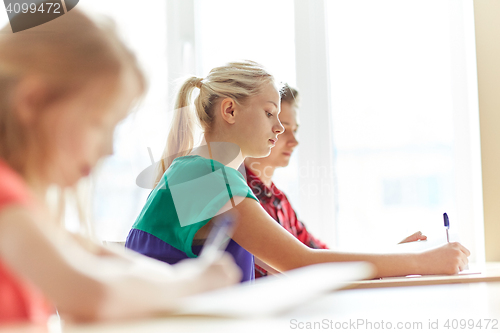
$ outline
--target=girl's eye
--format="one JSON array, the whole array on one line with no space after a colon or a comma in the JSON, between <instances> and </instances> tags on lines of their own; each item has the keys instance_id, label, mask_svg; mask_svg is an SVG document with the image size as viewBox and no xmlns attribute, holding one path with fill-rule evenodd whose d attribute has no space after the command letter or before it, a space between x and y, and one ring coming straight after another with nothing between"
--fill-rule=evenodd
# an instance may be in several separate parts
<instances>
[{"instance_id":1,"label":"girl's eye","mask_svg":"<svg viewBox=\"0 0 500 333\"><path fill-rule=\"evenodd\" d=\"M267 116L270 118L272 115L272 113L266 111Z\"/></svg>"}]
</instances>

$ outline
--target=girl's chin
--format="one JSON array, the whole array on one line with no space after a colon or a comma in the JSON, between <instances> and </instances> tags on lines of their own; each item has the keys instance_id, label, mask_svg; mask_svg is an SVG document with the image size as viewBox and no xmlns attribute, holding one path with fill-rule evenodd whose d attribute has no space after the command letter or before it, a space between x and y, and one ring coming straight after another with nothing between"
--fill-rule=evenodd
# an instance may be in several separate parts
<instances>
[{"instance_id":1,"label":"girl's chin","mask_svg":"<svg viewBox=\"0 0 500 333\"><path fill-rule=\"evenodd\" d=\"M54 181L55 182L53 183L62 188L69 188L73 187L83 178L85 177L80 174L78 175L75 174L70 176L64 177L60 177Z\"/></svg>"},{"instance_id":2,"label":"girl's chin","mask_svg":"<svg viewBox=\"0 0 500 333\"><path fill-rule=\"evenodd\" d=\"M62 182L58 185L62 188L70 188L75 186L81 178L80 176L80 178L70 179L65 179L64 182Z\"/></svg>"},{"instance_id":3,"label":"girl's chin","mask_svg":"<svg viewBox=\"0 0 500 333\"><path fill-rule=\"evenodd\" d=\"M266 150L267 151L262 152L261 156L258 157L261 158L268 157L271 153L272 149L271 148L273 147L271 147Z\"/></svg>"},{"instance_id":4,"label":"girl's chin","mask_svg":"<svg viewBox=\"0 0 500 333\"><path fill-rule=\"evenodd\" d=\"M269 156L271 152L271 148L270 147L266 149L261 151L257 151L249 152L248 154L244 154L245 157L258 158L262 158L267 157Z\"/></svg>"},{"instance_id":5,"label":"girl's chin","mask_svg":"<svg viewBox=\"0 0 500 333\"><path fill-rule=\"evenodd\" d=\"M289 160L289 159L285 160L281 160L279 164L279 167L286 167L288 166L290 161Z\"/></svg>"}]
</instances>

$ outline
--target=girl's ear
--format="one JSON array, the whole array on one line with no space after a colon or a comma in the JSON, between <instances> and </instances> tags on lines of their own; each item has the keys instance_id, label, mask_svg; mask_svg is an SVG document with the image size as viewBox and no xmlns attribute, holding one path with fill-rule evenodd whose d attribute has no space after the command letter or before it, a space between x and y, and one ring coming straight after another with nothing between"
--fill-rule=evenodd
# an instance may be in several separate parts
<instances>
[{"instance_id":1,"label":"girl's ear","mask_svg":"<svg viewBox=\"0 0 500 333\"><path fill-rule=\"evenodd\" d=\"M12 97L12 105L14 110L22 123L27 124L33 123L37 118L38 114L43 106L46 104L47 94L47 87L42 80L32 77L28 77L20 81L15 88Z\"/></svg>"},{"instance_id":2,"label":"girl's ear","mask_svg":"<svg viewBox=\"0 0 500 333\"><path fill-rule=\"evenodd\" d=\"M225 121L229 124L234 124L235 122L235 110L237 105L236 105L235 101L231 98L227 98L223 99L220 105L220 112L223 120Z\"/></svg>"}]
</instances>

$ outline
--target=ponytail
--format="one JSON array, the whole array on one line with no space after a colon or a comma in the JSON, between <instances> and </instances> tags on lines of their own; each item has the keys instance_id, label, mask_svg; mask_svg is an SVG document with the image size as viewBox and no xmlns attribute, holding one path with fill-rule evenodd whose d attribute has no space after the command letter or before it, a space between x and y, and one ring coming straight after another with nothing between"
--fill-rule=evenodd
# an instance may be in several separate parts
<instances>
[{"instance_id":1,"label":"ponytail","mask_svg":"<svg viewBox=\"0 0 500 333\"><path fill-rule=\"evenodd\" d=\"M159 181L164 173L172 163L175 158L188 155L194 147L194 133L195 121L196 119L193 113L191 102L191 96L195 88L198 86L201 79L196 77L190 77L181 85L175 104L174 117L173 117L169 133L167 139L167 144L163 153L159 166L158 174L155 181L155 186Z\"/></svg>"}]
</instances>

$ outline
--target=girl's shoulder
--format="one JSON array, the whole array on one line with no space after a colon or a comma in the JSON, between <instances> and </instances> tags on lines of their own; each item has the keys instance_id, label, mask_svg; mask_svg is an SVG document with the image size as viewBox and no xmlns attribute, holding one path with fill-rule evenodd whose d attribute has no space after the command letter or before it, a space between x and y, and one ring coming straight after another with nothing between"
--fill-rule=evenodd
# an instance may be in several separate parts
<instances>
[{"instance_id":1,"label":"girl's shoulder","mask_svg":"<svg viewBox=\"0 0 500 333\"><path fill-rule=\"evenodd\" d=\"M6 163L0 159L0 209L11 204L15 204L28 205L31 200L31 195L29 190L25 182L20 175L16 172Z\"/></svg>"},{"instance_id":2,"label":"girl's shoulder","mask_svg":"<svg viewBox=\"0 0 500 333\"><path fill-rule=\"evenodd\" d=\"M188 156L179 157L175 159L169 169L167 170L166 175L170 183L183 182L209 175L212 177L221 177L227 181L246 184L245 170L242 164L241 170L237 170L225 165L218 161L197 155L186 155Z\"/></svg>"},{"instance_id":3,"label":"girl's shoulder","mask_svg":"<svg viewBox=\"0 0 500 333\"><path fill-rule=\"evenodd\" d=\"M4 264L0 257L0 289L4 292L0 298L0 326L4 323L14 324L28 321L37 324L45 324L50 316L54 311L53 308L43 294L34 286L15 274Z\"/></svg>"},{"instance_id":4,"label":"girl's shoulder","mask_svg":"<svg viewBox=\"0 0 500 333\"><path fill-rule=\"evenodd\" d=\"M211 166L210 160L200 156L196 155L187 155L175 159L167 170L165 175L168 180L169 184L181 183L204 176L211 173L214 170Z\"/></svg>"},{"instance_id":5,"label":"girl's shoulder","mask_svg":"<svg viewBox=\"0 0 500 333\"><path fill-rule=\"evenodd\" d=\"M18 322L28 321L40 323L45 322L52 311L51 307L43 295L37 288L14 273L3 260L0 255L0 293L2 293L0 299L0 324L7 322L13 323ZM31 194L27 185L20 175L16 172L4 161L0 159L0 212L7 212L7 208L14 205L19 206L26 206L31 205L32 201ZM0 223L13 221L7 215L3 214ZM16 225L20 221L15 220L16 223L10 225Z\"/></svg>"},{"instance_id":6,"label":"girl's shoulder","mask_svg":"<svg viewBox=\"0 0 500 333\"><path fill-rule=\"evenodd\" d=\"M196 168L206 166L209 160L209 159L206 158L198 155L188 155L184 156L178 157L173 160L172 164L169 169L190 168Z\"/></svg>"}]
</instances>

